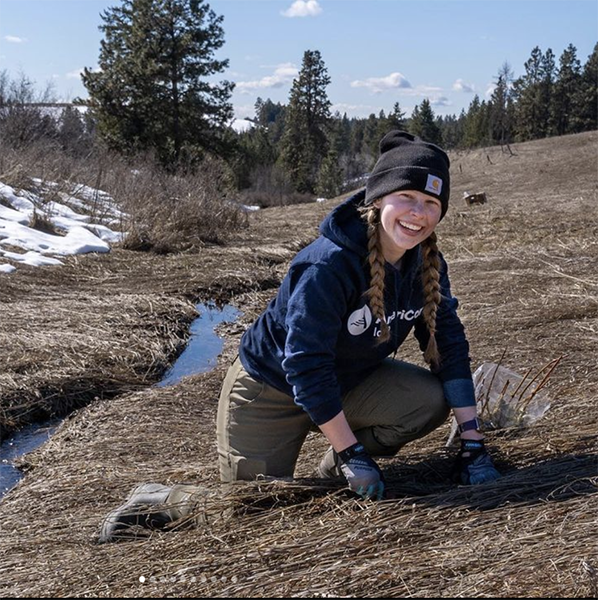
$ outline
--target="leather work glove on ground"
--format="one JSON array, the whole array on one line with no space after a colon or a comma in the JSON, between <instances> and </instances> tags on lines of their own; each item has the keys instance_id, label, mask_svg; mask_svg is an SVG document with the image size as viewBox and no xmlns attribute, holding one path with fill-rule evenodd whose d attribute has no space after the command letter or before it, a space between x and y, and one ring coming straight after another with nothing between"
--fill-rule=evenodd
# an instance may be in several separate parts
<instances>
[{"instance_id":1,"label":"leather work glove on ground","mask_svg":"<svg viewBox=\"0 0 598 600\"><path fill-rule=\"evenodd\" d=\"M465 485L472 485L479 484L495 480L501 477L485 447L483 440L473 440L461 439L461 448L457 456L453 470L452 479L457 483Z\"/></svg>"},{"instance_id":2,"label":"leather work glove on ground","mask_svg":"<svg viewBox=\"0 0 598 600\"><path fill-rule=\"evenodd\" d=\"M351 490L360 496L365 499L369 499L382 500L385 486L384 478L377 464L368 454L362 444L357 443L337 454L340 461L340 469L346 479Z\"/></svg>"}]
</instances>

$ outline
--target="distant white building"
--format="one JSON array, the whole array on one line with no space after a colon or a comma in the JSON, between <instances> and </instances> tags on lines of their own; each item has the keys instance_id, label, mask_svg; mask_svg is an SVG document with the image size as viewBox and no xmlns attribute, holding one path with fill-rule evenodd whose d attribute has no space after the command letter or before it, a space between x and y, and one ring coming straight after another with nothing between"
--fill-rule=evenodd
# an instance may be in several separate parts
<instances>
[{"instance_id":1,"label":"distant white building","mask_svg":"<svg viewBox=\"0 0 598 600\"><path fill-rule=\"evenodd\" d=\"M239 119L235 118L229 125L232 129L238 133L241 133L255 127L255 123L247 119Z\"/></svg>"}]
</instances>

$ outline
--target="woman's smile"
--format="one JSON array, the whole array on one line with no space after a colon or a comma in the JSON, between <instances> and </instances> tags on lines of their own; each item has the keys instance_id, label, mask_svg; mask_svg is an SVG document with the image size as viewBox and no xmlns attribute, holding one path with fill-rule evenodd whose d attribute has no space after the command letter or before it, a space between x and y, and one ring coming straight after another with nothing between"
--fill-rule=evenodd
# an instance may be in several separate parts
<instances>
[{"instance_id":1,"label":"woman's smile","mask_svg":"<svg viewBox=\"0 0 598 600\"><path fill-rule=\"evenodd\" d=\"M375 202L380 211L381 243L384 256L387 261L394 264L401 258L406 251L413 248L427 238L434 230L440 219L442 208L441 202L438 198L413 190L403 190L386 195Z\"/></svg>"}]
</instances>

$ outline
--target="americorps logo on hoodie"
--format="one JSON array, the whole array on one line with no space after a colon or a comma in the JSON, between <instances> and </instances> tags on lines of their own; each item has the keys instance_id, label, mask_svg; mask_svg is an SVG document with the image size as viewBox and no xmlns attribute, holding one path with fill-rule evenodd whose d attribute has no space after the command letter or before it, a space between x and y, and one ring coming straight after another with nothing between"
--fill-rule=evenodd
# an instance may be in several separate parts
<instances>
[{"instance_id":1,"label":"americorps logo on hoodie","mask_svg":"<svg viewBox=\"0 0 598 600\"><path fill-rule=\"evenodd\" d=\"M363 307L353 312L349 317L347 323L347 327L350 334L355 336L360 335L368 329L372 321L372 314L368 305L364 305Z\"/></svg>"},{"instance_id":2,"label":"americorps logo on hoodie","mask_svg":"<svg viewBox=\"0 0 598 600\"><path fill-rule=\"evenodd\" d=\"M363 334L371 325L373 318L371 311L368 305L364 305L363 307L356 310L350 315L347 321L347 329L351 335L356 336ZM395 319L399 319L409 321L417 319L423 311L423 307L416 310L411 309L407 310L398 310L387 316L385 320L389 325ZM380 335L380 328L375 326L373 334L376 337ZM376 323L381 321L377 318Z\"/></svg>"}]
</instances>

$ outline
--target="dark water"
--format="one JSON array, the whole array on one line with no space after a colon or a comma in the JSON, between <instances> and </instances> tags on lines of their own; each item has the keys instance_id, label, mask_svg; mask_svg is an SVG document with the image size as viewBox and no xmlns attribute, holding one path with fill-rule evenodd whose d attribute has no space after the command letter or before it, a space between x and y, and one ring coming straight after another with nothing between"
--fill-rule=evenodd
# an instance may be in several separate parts
<instances>
[{"instance_id":1,"label":"dark water","mask_svg":"<svg viewBox=\"0 0 598 600\"><path fill-rule=\"evenodd\" d=\"M22 472L12 465L14 460L27 453L32 451L49 439L49 438L63 419L54 419L43 424L33 424L23 428L4 441L0 446L0 498L13 487L15 486L22 477Z\"/></svg>"},{"instance_id":2,"label":"dark water","mask_svg":"<svg viewBox=\"0 0 598 600\"><path fill-rule=\"evenodd\" d=\"M190 329L191 335L187 347L170 369L166 373L163 379L156 385L160 387L173 385L186 376L211 370L216 364L217 358L222 350L223 340L216 335L214 328L221 323L234 321L241 313L234 307L228 305L221 309L217 308L214 304L198 304L196 307L201 315L192 324ZM16 485L23 475L13 464L15 459L35 449L48 440L63 419L55 419L42 424L33 424L23 428L14 434L0 445L0 498Z\"/></svg>"},{"instance_id":3,"label":"dark water","mask_svg":"<svg viewBox=\"0 0 598 600\"><path fill-rule=\"evenodd\" d=\"M214 332L214 328L222 322L233 322L241 313L233 306L227 305L221 309L212 304L200 304L196 306L201 315L192 323L190 331L191 335L187 347L174 364L167 372L162 380L156 385L160 387L172 385L184 377L193 374L201 373L211 370L216 364L218 356L222 350L223 340Z\"/></svg>"}]
</instances>

